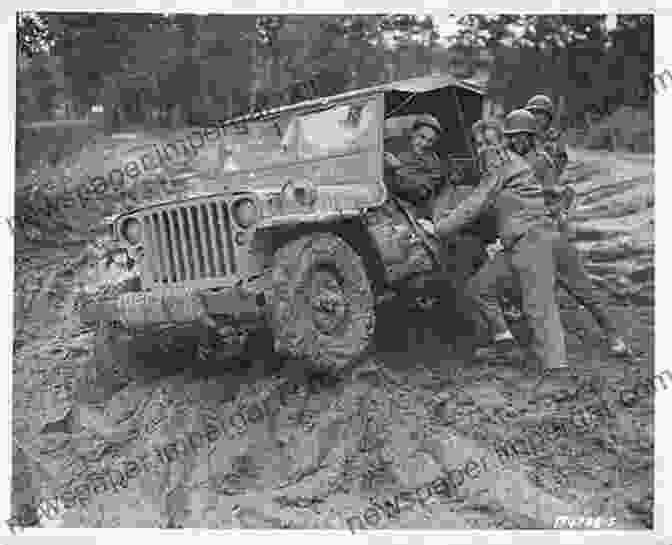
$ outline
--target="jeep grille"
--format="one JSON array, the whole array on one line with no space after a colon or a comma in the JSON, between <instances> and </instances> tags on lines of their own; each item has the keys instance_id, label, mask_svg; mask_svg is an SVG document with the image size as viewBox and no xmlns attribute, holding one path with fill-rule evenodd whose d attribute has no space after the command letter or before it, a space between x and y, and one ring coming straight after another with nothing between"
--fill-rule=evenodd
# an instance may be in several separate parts
<instances>
[{"instance_id":1,"label":"jeep grille","mask_svg":"<svg viewBox=\"0 0 672 545\"><path fill-rule=\"evenodd\" d=\"M155 210L149 210L138 217L142 220L146 263L143 267L147 284L153 285L186 284L196 281L199 286L203 286L203 279L215 279L235 274L237 270L231 230L229 208L226 200L210 200L206 202L176 205Z\"/></svg>"}]
</instances>

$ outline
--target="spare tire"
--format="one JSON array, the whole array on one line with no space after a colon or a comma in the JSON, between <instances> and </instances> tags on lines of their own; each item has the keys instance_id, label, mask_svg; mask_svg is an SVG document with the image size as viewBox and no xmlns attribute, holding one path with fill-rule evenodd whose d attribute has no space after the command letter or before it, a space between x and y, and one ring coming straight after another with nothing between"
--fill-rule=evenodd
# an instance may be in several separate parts
<instances>
[{"instance_id":1,"label":"spare tire","mask_svg":"<svg viewBox=\"0 0 672 545\"><path fill-rule=\"evenodd\" d=\"M291 241L276 251L272 277L273 287L270 296L270 323L275 342L275 348L279 353L306 360L320 372L335 373L356 362L367 352L372 340L375 322L375 301L371 285L362 259L347 242L338 236L330 233L315 233Z\"/></svg>"}]
</instances>

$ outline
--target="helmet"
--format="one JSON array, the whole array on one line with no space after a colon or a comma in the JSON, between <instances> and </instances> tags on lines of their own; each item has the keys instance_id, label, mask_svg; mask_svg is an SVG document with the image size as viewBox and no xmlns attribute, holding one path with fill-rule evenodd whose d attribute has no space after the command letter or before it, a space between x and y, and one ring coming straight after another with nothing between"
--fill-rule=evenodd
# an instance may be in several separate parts
<instances>
[{"instance_id":1,"label":"helmet","mask_svg":"<svg viewBox=\"0 0 672 545\"><path fill-rule=\"evenodd\" d=\"M504 121L504 127L503 134L508 135L522 133L536 134L538 130L537 125L537 121L531 113L525 109L517 109L519 110L514 110L507 115Z\"/></svg>"},{"instance_id":2,"label":"helmet","mask_svg":"<svg viewBox=\"0 0 672 545\"><path fill-rule=\"evenodd\" d=\"M482 132L485 128L486 124L485 120L481 119L479 119L473 124L471 128L472 134L478 134Z\"/></svg>"},{"instance_id":3,"label":"helmet","mask_svg":"<svg viewBox=\"0 0 672 545\"><path fill-rule=\"evenodd\" d=\"M529 99L525 107L526 110L531 111L544 111L553 118L554 112L554 106L552 100L548 96L544 95L536 95Z\"/></svg>"},{"instance_id":4,"label":"helmet","mask_svg":"<svg viewBox=\"0 0 672 545\"><path fill-rule=\"evenodd\" d=\"M499 132L502 130L501 123L497 119L491 118L489 119L479 119L472 125L471 129L473 134L485 131L490 129Z\"/></svg>"},{"instance_id":5,"label":"helmet","mask_svg":"<svg viewBox=\"0 0 672 545\"><path fill-rule=\"evenodd\" d=\"M443 130L441 125L437 119L434 116L427 114L418 117L413 124L412 129L414 131L418 128L422 126L426 126L431 128L440 134Z\"/></svg>"}]
</instances>

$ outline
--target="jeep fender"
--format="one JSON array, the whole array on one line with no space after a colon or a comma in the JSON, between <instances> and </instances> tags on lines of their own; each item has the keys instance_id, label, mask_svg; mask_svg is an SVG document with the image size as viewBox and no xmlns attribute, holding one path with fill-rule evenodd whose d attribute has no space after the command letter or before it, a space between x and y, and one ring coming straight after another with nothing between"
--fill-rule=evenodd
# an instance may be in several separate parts
<instances>
[{"instance_id":1,"label":"jeep fender","mask_svg":"<svg viewBox=\"0 0 672 545\"><path fill-rule=\"evenodd\" d=\"M251 252L263 261L263 267L270 267L275 251L290 241L311 233L328 232L339 236L345 240L362 258L373 286L374 293L381 294L386 290L386 277L382 259L364 221L360 215L348 218L341 218L331 221L307 222L278 225L257 230L254 235L251 245Z\"/></svg>"}]
</instances>

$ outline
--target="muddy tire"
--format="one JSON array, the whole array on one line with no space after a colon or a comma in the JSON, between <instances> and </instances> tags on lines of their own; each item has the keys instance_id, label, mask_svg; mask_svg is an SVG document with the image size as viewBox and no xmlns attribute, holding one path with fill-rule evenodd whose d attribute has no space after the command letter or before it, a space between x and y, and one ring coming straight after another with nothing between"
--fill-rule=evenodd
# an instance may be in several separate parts
<instances>
[{"instance_id":1,"label":"muddy tire","mask_svg":"<svg viewBox=\"0 0 672 545\"><path fill-rule=\"evenodd\" d=\"M336 373L362 357L370 346L373 336L375 321L374 298L370 282L361 257L341 238L328 232L301 237L288 243L276 252L273 273L273 289L271 295L269 320L275 341L275 348L278 353L305 360L318 371Z\"/></svg>"}]
</instances>

